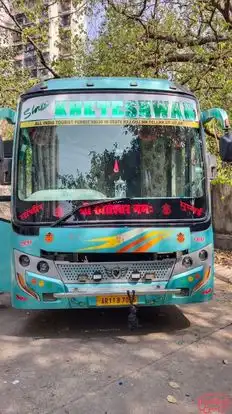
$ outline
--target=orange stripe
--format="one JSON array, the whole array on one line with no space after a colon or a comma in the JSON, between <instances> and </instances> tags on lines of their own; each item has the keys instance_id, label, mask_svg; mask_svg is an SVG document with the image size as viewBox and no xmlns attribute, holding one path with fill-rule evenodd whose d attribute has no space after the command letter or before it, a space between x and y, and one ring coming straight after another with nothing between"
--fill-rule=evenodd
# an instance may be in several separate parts
<instances>
[{"instance_id":1,"label":"orange stripe","mask_svg":"<svg viewBox=\"0 0 232 414\"><path fill-rule=\"evenodd\" d=\"M123 253L127 251L131 248L144 241L148 238L150 233L146 234L145 236L141 237L138 239L134 241L129 243L129 244L118 250L118 253Z\"/></svg>"},{"instance_id":2,"label":"orange stripe","mask_svg":"<svg viewBox=\"0 0 232 414\"><path fill-rule=\"evenodd\" d=\"M164 236L163 235L159 235L161 236L158 236L147 243L140 247L134 251L135 253L138 252L145 252L151 247L155 244L156 244L161 240L162 240Z\"/></svg>"}]
</instances>

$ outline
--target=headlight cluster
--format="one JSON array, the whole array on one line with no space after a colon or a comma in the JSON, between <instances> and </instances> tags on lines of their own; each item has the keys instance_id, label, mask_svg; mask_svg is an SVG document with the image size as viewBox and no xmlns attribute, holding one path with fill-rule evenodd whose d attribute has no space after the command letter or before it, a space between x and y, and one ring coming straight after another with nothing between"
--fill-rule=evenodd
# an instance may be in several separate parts
<instances>
[{"instance_id":1,"label":"headlight cluster","mask_svg":"<svg viewBox=\"0 0 232 414\"><path fill-rule=\"evenodd\" d=\"M193 265L193 261L191 257L189 256L185 256L182 261L182 265L187 268L189 268ZM203 261L207 260L208 256L208 252L205 250L201 250L199 253L199 257L201 261Z\"/></svg>"},{"instance_id":2,"label":"headlight cluster","mask_svg":"<svg viewBox=\"0 0 232 414\"><path fill-rule=\"evenodd\" d=\"M49 270L49 266L47 262L42 260L38 262L37 266L37 270L41 273L47 273ZM21 266L26 267L28 267L30 264L30 258L26 255L21 255L19 258L19 262Z\"/></svg>"}]
</instances>

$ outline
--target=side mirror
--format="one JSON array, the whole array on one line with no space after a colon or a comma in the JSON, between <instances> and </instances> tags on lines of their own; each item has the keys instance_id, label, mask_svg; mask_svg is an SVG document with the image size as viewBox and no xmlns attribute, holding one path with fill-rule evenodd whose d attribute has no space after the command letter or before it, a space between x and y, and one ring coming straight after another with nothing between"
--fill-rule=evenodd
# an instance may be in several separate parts
<instances>
[{"instance_id":1,"label":"side mirror","mask_svg":"<svg viewBox=\"0 0 232 414\"><path fill-rule=\"evenodd\" d=\"M0 185L10 185L11 183L12 158L13 142L14 141L3 141L0 136Z\"/></svg>"},{"instance_id":2,"label":"side mirror","mask_svg":"<svg viewBox=\"0 0 232 414\"><path fill-rule=\"evenodd\" d=\"M3 141L1 137L0 138L0 185L10 185L11 183L11 171L12 161L13 141L8 140L4 141ZM14 110L10 108L0 108L0 121L7 121L9 124L14 125L15 123L16 114Z\"/></svg>"},{"instance_id":3,"label":"side mirror","mask_svg":"<svg viewBox=\"0 0 232 414\"><path fill-rule=\"evenodd\" d=\"M201 121L203 125L203 126L209 122L213 119L217 120L220 124L223 130L229 127L229 122L228 115L226 111L220 108L212 108L201 112Z\"/></svg>"},{"instance_id":4,"label":"side mirror","mask_svg":"<svg viewBox=\"0 0 232 414\"><path fill-rule=\"evenodd\" d=\"M225 110L224 110L220 108L212 108L210 109L202 112L201 115L201 121L203 125L204 126L213 119L217 120L220 124L222 129L225 131L224 135L220 138L219 145L219 150L220 158L225 162L232 162L232 132L230 129L230 127L228 115Z\"/></svg>"},{"instance_id":5,"label":"side mirror","mask_svg":"<svg viewBox=\"0 0 232 414\"><path fill-rule=\"evenodd\" d=\"M217 175L217 161L216 156L213 155L209 153L207 153L207 160L208 176L210 180L211 181L215 179Z\"/></svg>"},{"instance_id":6,"label":"side mirror","mask_svg":"<svg viewBox=\"0 0 232 414\"><path fill-rule=\"evenodd\" d=\"M219 146L219 153L222 160L222 161L227 162L232 162L232 132L228 130L220 139Z\"/></svg>"},{"instance_id":7,"label":"side mirror","mask_svg":"<svg viewBox=\"0 0 232 414\"><path fill-rule=\"evenodd\" d=\"M14 110L10 108L4 108L0 107L0 120L5 120L10 124L14 125L15 124L15 120L16 114Z\"/></svg>"},{"instance_id":8,"label":"side mirror","mask_svg":"<svg viewBox=\"0 0 232 414\"><path fill-rule=\"evenodd\" d=\"M11 175L12 167L12 158L5 158L4 161L4 181L3 185L11 185L11 177L12 173Z\"/></svg>"}]
</instances>

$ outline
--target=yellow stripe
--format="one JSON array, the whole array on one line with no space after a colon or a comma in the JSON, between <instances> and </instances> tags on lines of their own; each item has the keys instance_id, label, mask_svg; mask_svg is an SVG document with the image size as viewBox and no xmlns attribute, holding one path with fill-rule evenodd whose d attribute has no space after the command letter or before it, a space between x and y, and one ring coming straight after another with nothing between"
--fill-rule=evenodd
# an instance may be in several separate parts
<instances>
[{"instance_id":1,"label":"yellow stripe","mask_svg":"<svg viewBox=\"0 0 232 414\"><path fill-rule=\"evenodd\" d=\"M119 246L124 242L123 237L123 233L122 235L103 237L97 238L89 240L87 241L92 242L104 242L106 243L90 246L92 247L87 247L77 251L84 251L91 250L93 249L98 250L110 248L115 248ZM142 241L140 237L140 242L144 241L150 238L155 235L159 234L161 232L158 230L153 230L155 231L150 231L142 237ZM122 238L119 237L121 236Z\"/></svg>"},{"instance_id":2,"label":"yellow stripe","mask_svg":"<svg viewBox=\"0 0 232 414\"><path fill-rule=\"evenodd\" d=\"M159 231L151 231L146 234L135 240L126 245L117 251L119 253L123 253L134 247L139 244L151 238L151 237L156 235L159 234Z\"/></svg>"},{"instance_id":3,"label":"yellow stripe","mask_svg":"<svg viewBox=\"0 0 232 414\"><path fill-rule=\"evenodd\" d=\"M193 289L193 293L196 293L198 291L204 286L208 283L211 272L211 267L210 267L206 268L206 269L204 273L203 279L199 282L197 283Z\"/></svg>"},{"instance_id":4,"label":"yellow stripe","mask_svg":"<svg viewBox=\"0 0 232 414\"><path fill-rule=\"evenodd\" d=\"M23 128L37 127L50 126L78 125L156 125L177 126L197 128L199 127L199 122L197 121L172 120L171 119L167 120L161 119L120 119L116 120L110 119L104 119L100 120L96 119L94 120L88 119L64 119L66 120L60 119L62 120L50 120L28 121L23 121L20 123L20 127Z\"/></svg>"}]
</instances>

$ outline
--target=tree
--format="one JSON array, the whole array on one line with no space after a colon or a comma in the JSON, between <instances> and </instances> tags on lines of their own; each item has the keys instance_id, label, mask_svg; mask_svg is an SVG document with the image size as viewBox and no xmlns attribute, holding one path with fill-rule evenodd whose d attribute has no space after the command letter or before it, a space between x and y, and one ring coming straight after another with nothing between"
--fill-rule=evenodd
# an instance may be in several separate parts
<instances>
[{"instance_id":1,"label":"tree","mask_svg":"<svg viewBox=\"0 0 232 414\"><path fill-rule=\"evenodd\" d=\"M105 15L101 25L99 37L90 42L89 49L91 53L85 63L84 73L105 76L132 76L168 78L192 90L200 100L201 108L204 109L215 106L224 107L232 117L232 2L225 0L128 0L103 0ZM215 133L215 125L209 127L208 144L211 151L217 154L218 150L217 139ZM219 166L220 178L225 174L232 184L232 169L221 165L219 160Z\"/></svg>"},{"instance_id":2,"label":"tree","mask_svg":"<svg viewBox=\"0 0 232 414\"><path fill-rule=\"evenodd\" d=\"M176 0L158 0L154 1L144 0L120 1L108 0L104 2L106 17L103 21L99 37L91 44L93 52L86 63L85 72L90 73L94 72L100 75L119 76L167 77L187 86L193 91L197 93L201 100L202 106L211 106L223 98L224 107L231 110L231 97L228 92L231 88L232 50L232 30L231 15L221 6L231 2L222 1Z\"/></svg>"},{"instance_id":3,"label":"tree","mask_svg":"<svg viewBox=\"0 0 232 414\"><path fill-rule=\"evenodd\" d=\"M79 32L75 33L60 27L60 39L56 47L63 52L51 61L47 60L45 50L49 38L48 27L50 19L48 11L56 3L62 4L62 0L50 0L46 3L42 0L36 0L34 9L28 6L30 0L12 0L13 7L25 16L26 24L20 24L7 5L7 0L0 0L0 4L8 15L12 23L7 29L9 33L22 39L25 48L29 46L34 48L41 65L50 72L51 76L71 76L75 75L96 76L136 76L169 78L191 89L198 97L203 109L214 106L222 106L232 115L232 106L232 10L231 1L223 0L103 0L72 0L76 9L73 13L79 21ZM0 100L0 105L8 104L15 106L18 95L38 79L31 79L29 73L15 68L13 61L17 51L12 47L4 48L0 46ZM95 36L89 37L82 16L87 16L90 23L99 22L94 31Z\"/></svg>"}]
</instances>

